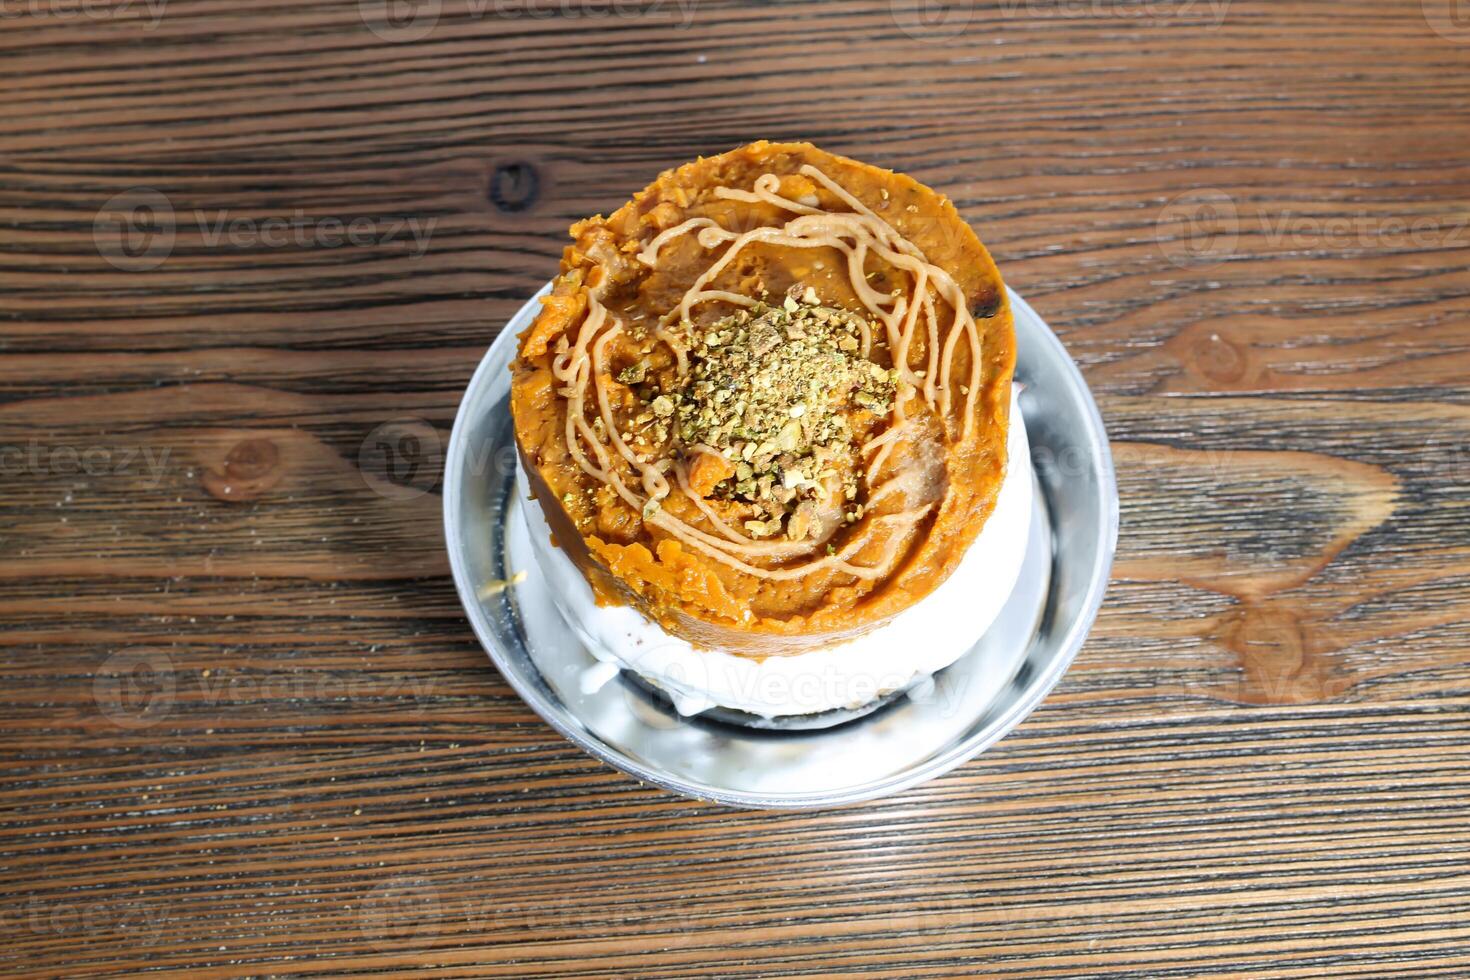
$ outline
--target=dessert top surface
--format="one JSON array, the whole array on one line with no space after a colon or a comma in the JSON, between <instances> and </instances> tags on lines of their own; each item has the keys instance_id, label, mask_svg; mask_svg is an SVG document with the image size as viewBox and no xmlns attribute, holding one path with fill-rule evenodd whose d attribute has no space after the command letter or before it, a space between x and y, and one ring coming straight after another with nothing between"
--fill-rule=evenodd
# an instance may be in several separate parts
<instances>
[{"instance_id":1,"label":"dessert top surface","mask_svg":"<svg viewBox=\"0 0 1470 980\"><path fill-rule=\"evenodd\" d=\"M908 178L824 153L807 144L755 144L667 172L612 216L579 222L542 315L522 337L514 397L518 438L545 502L564 513L592 577L612 576L608 599L636 602L675 631L692 625L814 637L862 629L912 603L941 582L988 515L1003 468L1014 339L999 277L983 248L946 199Z\"/></svg>"}]
</instances>

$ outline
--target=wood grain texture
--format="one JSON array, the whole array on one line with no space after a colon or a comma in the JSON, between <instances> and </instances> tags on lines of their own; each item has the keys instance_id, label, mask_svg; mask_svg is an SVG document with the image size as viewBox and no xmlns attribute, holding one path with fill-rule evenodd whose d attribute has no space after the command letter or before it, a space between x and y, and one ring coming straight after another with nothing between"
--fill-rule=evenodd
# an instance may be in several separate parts
<instances>
[{"instance_id":1,"label":"wood grain texture","mask_svg":"<svg viewBox=\"0 0 1470 980\"><path fill-rule=\"evenodd\" d=\"M1470 196L1470 27L1451 0L1157 0L752 3L727 0L421 0L386 21L382 2L122 1L106 6L39 0L4 7L0 179L0 966L5 976L860 977L1465 977L1470 969ZM432 447L446 438L460 392L502 321L553 271L571 219L612 208L662 168L758 137L799 139L911 173L950 196L1085 369L1115 441L1123 504L1117 573L1093 636L1058 690L1011 737L950 776L878 804L807 815L733 812L643 787L585 756L536 719L488 665L460 613L442 552ZM424 469L406 480L375 465L374 432L422 437Z\"/></svg>"}]
</instances>

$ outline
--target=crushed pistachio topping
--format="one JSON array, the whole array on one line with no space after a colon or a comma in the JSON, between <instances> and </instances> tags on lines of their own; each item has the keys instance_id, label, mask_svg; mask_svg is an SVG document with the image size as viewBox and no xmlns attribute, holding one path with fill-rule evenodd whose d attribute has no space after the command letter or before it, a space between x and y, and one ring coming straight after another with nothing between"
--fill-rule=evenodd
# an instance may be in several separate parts
<instances>
[{"instance_id":1,"label":"crushed pistachio topping","mask_svg":"<svg viewBox=\"0 0 1470 980\"><path fill-rule=\"evenodd\" d=\"M703 445L719 451L734 467L734 473L717 485L713 495L752 504L762 516L744 522L746 531L759 539L781 533L798 540L806 536L818 500L832 500L839 494L850 502L856 494L852 416L859 411L882 417L892 411L898 374L860 355L860 316L821 304L809 286L799 298L790 295L779 305L758 304L701 330L690 348L690 373L678 390L657 394L649 406L657 420L668 423L684 447ZM852 521L861 515L848 503L843 516Z\"/></svg>"}]
</instances>

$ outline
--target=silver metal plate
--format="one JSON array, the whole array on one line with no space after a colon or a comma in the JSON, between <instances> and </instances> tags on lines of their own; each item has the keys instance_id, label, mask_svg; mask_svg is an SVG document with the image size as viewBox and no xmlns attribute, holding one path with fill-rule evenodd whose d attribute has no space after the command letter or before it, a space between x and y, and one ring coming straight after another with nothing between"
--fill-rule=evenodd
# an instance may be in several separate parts
<instances>
[{"instance_id":1,"label":"silver metal plate","mask_svg":"<svg viewBox=\"0 0 1470 980\"><path fill-rule=\"evenodd\" d=\"M509 683L537 713L573 743L635 777L693 797L756 808L809 808L850 803L894 793L947 771L984 750L1021 722L1057 682L1084 641L1106 589L1117 535L1118 507L1112 462L1100 416L1084 381L1059 341L1030 306L1011 292L1018 347L1017 373L1038 493L1021 579L998 619L979 642L955 664L871 713L820 729L747 727L710 717L683 718L626 673L589 694L578 681L593 660L561 618L531 558L514 481L515 454L508 403L509 369L517 336L540 310L535 297L518 312L485 355L462 400L448 448L444 488L446 542L458 593L481 644ZM513 588L485 595L484 586L524 570L528 579Z\"/></svg>"}]
</instances>

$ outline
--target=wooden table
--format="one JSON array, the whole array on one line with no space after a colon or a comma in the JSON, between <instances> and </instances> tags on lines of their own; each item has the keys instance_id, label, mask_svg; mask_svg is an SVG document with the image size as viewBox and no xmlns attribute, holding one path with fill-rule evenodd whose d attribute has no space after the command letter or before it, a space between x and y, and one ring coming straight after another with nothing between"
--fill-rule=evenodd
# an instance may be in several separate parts
<instances>
[{"instance_id":1,"label":"wooden table","mask_svg":"<svg viewBox=\"0 0 1470 980\"><path fill-rule=\"evenodd\" d=\"M513 976L1465 977L1470 971L1470 509L1470 20L1449 1L1152 0L744 3L721 0L429 0L392 12L382 3L30 0L5 6L0 157L1 464L0 972L7 976ZM465 624L445 567L435 467L464 383L503 321L554 270L571 219L615 206L664 167L757 137L796 138L909 172L953 197L993 251L1009 282L1051 321L1087 374L1113 436L1123 501L1116 576L1093 636L1056 693L1005 742L942 780L877 804L806 815L726 811L639 785L575 750L525 708L491 667Z\"/></svg>"}]
</instances>

